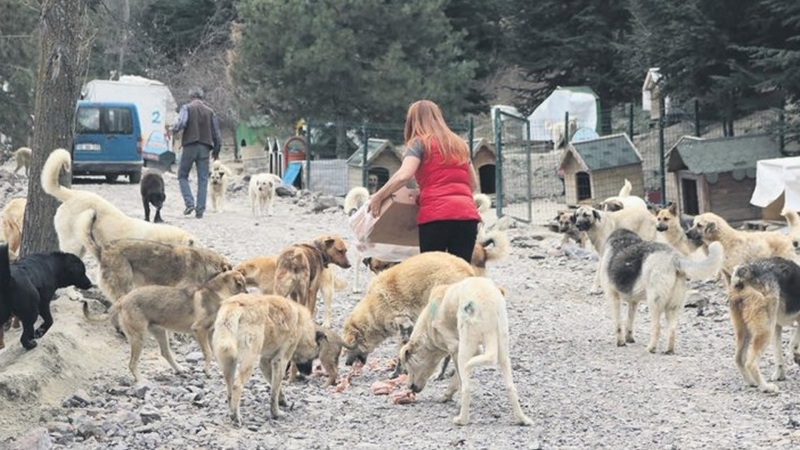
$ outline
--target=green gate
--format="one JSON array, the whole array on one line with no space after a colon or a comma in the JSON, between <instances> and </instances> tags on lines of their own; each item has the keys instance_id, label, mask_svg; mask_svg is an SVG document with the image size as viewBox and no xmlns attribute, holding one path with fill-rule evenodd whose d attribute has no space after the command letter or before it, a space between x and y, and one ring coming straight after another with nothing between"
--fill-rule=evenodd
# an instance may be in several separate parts
<instances>
[{"instance_id":1,"label":"green gate","mask_svg":"<svg viewBox=\"0 0 800 450\"><path fill-rule=\"evenodd\" d=\"M498 109L494 118L494 127L496 150L496 175L495 179L496 187L496 205L498 218L506 215L527 223L531 223L533 219L532 202L532 188L531 179L532 171L530 125L526 118L505 112Z\"/></svg>"}]
</instances>

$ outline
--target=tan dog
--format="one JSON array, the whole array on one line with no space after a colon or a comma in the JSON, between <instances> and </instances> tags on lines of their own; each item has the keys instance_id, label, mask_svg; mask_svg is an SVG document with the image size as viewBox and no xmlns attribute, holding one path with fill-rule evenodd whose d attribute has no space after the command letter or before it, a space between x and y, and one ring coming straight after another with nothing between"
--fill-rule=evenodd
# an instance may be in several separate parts
<instances>
[{"instance_id":1,"label":"tan dog","mask_svg":"<svg viewBox=\"0 0 800 450\"><path fill-rule=\"evenodd\" d=\"M3 235L8 244L10 260L17 260L22 239L24 214L27 201L25 198L16 198L9 201L2 211L2 225Z\"/></svg>"},{"instance_id":2,"label":"tan dog","mask_svg":"<svg viewBox=\"0 0 800 450\"><path fill-rule=\"evenodd\" d=\"M148 330L158 342L162 355L176 372L183 372L183 368L175 362L170 349L168 331L183 333L192 333L200 346L204 356L204 372L209 375L211 360L211 349L209 343L209 333L223 300L246 291L244 277L237 271L225 271L199 286L180 288L162 286L146 286L137 288L119 299L107 315L94 317L89 314L87 302L83 302L84 315L90 322L101 322L108 319L119 324L131 346L129 368L137 382L143 380L137 366Z\"/></svg>"},{"instance_id":3,"label":"tan dog","mask_svg":"<svg viewBox=\"0 0 800 450\"><path fill-rule=\"evenodd\" d=\"M571 211L561 211L555 218L558 224L558 232L563 234L563 238L557 248L561 249L571 240L575 241L582 248L586 248L586 244L588 241L588 237L586 233L578 230L572 220L573 212Z\"/></svg>"},{"instance_id":4,"label":"tan dog","mask_svg":"<svg viewBox=\"0 0 800 450\"><path fill-rule=\"evenodd\" d=\"M29 177L30 164L32 156L32 149L25 147L21 147L13 153L15 158L16 166L15 170L12 172L16 175L20 169L24 168L25 175Z\"/></svg>"},{"instance_id":5,"label":"tan dog","mask_svg":"<svg viewBox=\"0 0 800 450\"><path fill-rule=\"evenodd\" d=\"M347 257L347 246L343 239L335 235L324 235L314 238L310 243L296 244L288 247L281 251L276 262L274 289L275 294L290 298L307 307L313 319L316 315L316 306L317 294L322 283L323 273L330 263L346 269L350 267L350 263ZM326 307L326 321L330 324L331 317L332 301Z\"/></svg>"},{"instance_id":6,"label":"tan dog","mask_svg":"<svg viewBox=\"0 0 800 450\"><path fill-rule=\"evenodd\" d=\"M450 401L455 393L461 390L461 413L453 419L456 425L468 425L471 394L471 373L475 367L486 365L496 365L500 368L517 425L530 425L534 422L521 411L519 399L512 377L512 370L509 352L509 326L506 308L505 293L490 279L483 277L470 277L454 284L437 286L432 290L427 307L423 309L415 323L407 325L413 327L408 343L400 349L400 360L408 373L408 384L413 393L420 393L444 356L449 355L456 363L457 375L453 376L441 402Z\"/></svg>"},{"instance_id":7,"label":"tan dog","mask_svg":"<svg viewBox=\"0 0 800 450\"><path fill-rule=\"evenodd\" d=\"M355 307L344 323L342 335L344 341L351 346L355 345L355 349L347 351L346 365L351 365L357 360L363 364L371 352L386 339L394 335L402 335L401 323L414 322L427 303L431 290L437 285L454 283L468 277L476 276L476 270L461 258L442 252L427 252L410 257L399 264L377 275L370 284L365 296ZM395 373L399 375L401 365L397 364Z\"/></svg>"},{"instance_id":8,"label":"tan dog","mask_svg":"<svg viewBox=\"0 0 800 450\"><path fill-rule=\"evenodd\" d=\"M267 295L275 293L275 278L278 255L273 256L260 256L249 259L238 264L234 269L240 272L245 276L248 286L256 287L263 294ZM332 268L328 267L322 271L320 282L320 291L325 304L325 315L323 321L323 326L327 328L331 327L333 298L335 291L340 291L346 288L347 284L344 280L337 278Z\"/></svg>"},{"instance_id":9,"label":"tan dog","mask_svg":"<svg viewBox=\"0 0 800 450\"><path fill-rule=\"evenodd\" d=\"M791 237L776 231L761 231L747 232L734 229L721 217L712 213L705 213L694 217L693 225L687 232L687 237L694 241L702 241L706 246L712 242L720 242L723 246L725 255L723 269L726 275L730 274L735 266L762 258L777 256L792 260L795 258L793 242Z\"/></svg>"},{"instance_id":10,"label":"tan dog","mask_svg":"<svg viewBox=\"0 0 800 450\"><path fill-rule=\"evenodd\" d=\"M686 256L690 255L700 248L704 247L702 240L693 241L688 238L683 228L676 204L672 202L665 208L659 208L656 213L656 218L657 222L656 229L667 243Z\"/></svg>"},{"instance_id":11,"label":"tan dog","mask_svg":"<svg viewBox=\"0 0 800 450\"><path fill-rule=\"evenodd\" d=\"M213 162L209 178L209 184L208 191L210 192L211 208L212 212L222 212L224 208L228 184L233 175L232 171L218 160Z\"/></svg>"},{"instance_id":12,"label":"tan dog","mask_svg":"<svg viewBox=\"0 0 800 450\"><path fill-rule=\"evenodd\" d=\"M61 202L54 217L54 224L59 240L60 250L83 257L85 250L83 239L87 223L95 219L95 240L103 245L117 239L144 239L161 242L181 244L191 246L199 246L200 242L186 230L170 225L152 223L129 217L109 202L100 196L91 192L69 189L59 184L59 175L62 170L69 172L71 165L71 154L63 149L56 149L49 155L42 172L41 181L44 191Z\"/></svg>"},{"instance_id":13,"label":"tan dog","mask_svg":"<svg viewBox=\"0 0 800 450\"><path fill-rule=\"evenodd\" d=\"M230 262L224 257L209 249L135 239L117 240L102 246L95 240L93 232L94 227L91 221L84 237L85 245L100 264L98 286L106 297L113 302L138 287L149 285L180 287L199 285L220 273L232 269Z\"/></svg>"},{"instance_id":14,"label":"tan dog","mask_svg":"<svg viewBox=\"0 0 800 450\"><path fill-rule=\"evenodd\" d=\"M795 333L791 341L790 346L794 361L800 365L800 329L795 324L800 318L800 266L788 259L777 257L759 259L738 265L733 270L729 281L729 302L730 315L736 339L735 363L744 380L750 385L757 387L764 393L776 393L778 389L776 385L765 381L759 369L760 356L768 345L772 344L775 357L776 368L769 381L785 380L785 366L782 345L782 327L796 326Z\"/></svg>"},{"instance_id":15,"label":"tan dog","mask_svg":"<svg viewBox=\"0 0 800 450\"><path fill-rule=\"evenodd\" d=\"M257 363L271 387L270 411L273 418L281 416L278 405L285 405L281 384L287 365L291 362L296 364L302 373L310 375L313 361L319 354L319 342L325 338L325 334L317 330L308 309L297 303L280 296L243 294L235 296L222 303L214 325L213 349L227 386L228 402L234 424L241 425L240 402L244 385L249 379Z\"/></svg>"},{"instance_id":16,"label":"tan dog","mask_svg":"<svg viewBox=\"0 0 800 450\"><path fill-rule=\"evenodd\" d=\"M605 242L613 231L620 228L625 228L634 232L646 241L655 241L657 234L656 226L657 222L655 216L646 209L636 208L623 209L615 212L606 212L597 210L586 204L577 208L573 213L572 220L578 230L586 232L589 239L601 258L605 250ZM600 293L600 272L599 265L590 292Z\"/></svg>"}]
</instances>

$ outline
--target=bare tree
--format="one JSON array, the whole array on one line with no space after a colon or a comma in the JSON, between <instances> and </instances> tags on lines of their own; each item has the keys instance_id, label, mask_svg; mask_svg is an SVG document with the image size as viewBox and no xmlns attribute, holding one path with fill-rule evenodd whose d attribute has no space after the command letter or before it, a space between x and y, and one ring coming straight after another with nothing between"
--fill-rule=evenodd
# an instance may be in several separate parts
<instances>
[{"instance_id":1,"label":"bare tree","mask_svg":"<svg viewBox=\"0 0 800 450\"><path fill-rule=\"evenodd\" d=\"M58 241L52 221L59 203L44 192L40 182L43 165L52 150L59 148L72 149L74 113L78 94L80 23L83 0L42 0L39 28L40 48L34 119L34 149L30 170L28 197L23 226L24 230L21 251L22 255L50 251L58 249ZM61 184L71 185L71 173L61 175Z\"/></svg>"}]
</instances>

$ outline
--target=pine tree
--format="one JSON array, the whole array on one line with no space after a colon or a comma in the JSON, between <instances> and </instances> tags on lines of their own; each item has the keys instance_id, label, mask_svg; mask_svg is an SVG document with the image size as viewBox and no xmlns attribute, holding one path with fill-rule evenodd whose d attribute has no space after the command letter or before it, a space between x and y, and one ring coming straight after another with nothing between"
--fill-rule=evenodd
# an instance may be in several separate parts
<instances>
[{"instance_id":1,"label":"pine tree","mask_svg":"<svg viewBox=\"0 0 800 450\"><path fill-rule=\"evenodd\" d=\"M32 130L32 122L30 118L33 111L36 70L36 51L38 39L35 32L39 13L27 0L8 0L0 3L0 132L11 138L11 144L14 148L28 145L28 140Z\"/></svg>"}]
</instances>

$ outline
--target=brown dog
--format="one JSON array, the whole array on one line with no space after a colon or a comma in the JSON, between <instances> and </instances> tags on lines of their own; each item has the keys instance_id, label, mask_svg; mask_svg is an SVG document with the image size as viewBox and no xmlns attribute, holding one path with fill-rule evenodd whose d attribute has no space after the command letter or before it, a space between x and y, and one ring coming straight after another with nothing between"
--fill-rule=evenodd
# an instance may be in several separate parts
<instances>
[{"instance_id":1,"label":"brown dog","mask_svg":"<svg viewBox=\"0 0 800 450\"><path fill-rule=\"evenodd\" d=\"M249 379L257 363L271 388L270 411L273 418L280 417L279 405L286 406L281 384L288 363L296 364L301 372L307 375L311 374L313 360L318 357L320 342L325 339L325 334L317 330L308 309L295 302L280 296L243 294L227 299L220 307L214 326L213 350L225 380L227 391L227 400L234 423L241 426L240 401L244 385Z\"/></svg>"},{"instance_id":2,"label":"brown dog","mask_svg":"<svg viewBox=\"0 0 800 450\"><path fill-rule=\"evenodd\" d=\"M222 273L199 286L180 288L161 286L146 286L135 289L118 300L108 314L95 317L89 314L87 302L83 302L84 315L90 322L102 322L108 319L119 324L131 346L129 369L138 383L142 378L138 370L138 362L148 330L152 333L158 342L162 355L177 373L184 371L174 360L169 345L168 331L194 334L204 356L204 371L208 376L212 357L209 342L209 333L221 304L226 299L240 293L246 293L246 285L243 277L239 272L230 270Z\"/></svg>"},{"instance_id":3,"label":"brown dog","mask_svg":"<svg viewBox=\"0 0 800 450\"><path fill-rule=\"evenodd\" d=\"M259 256L244 261L237 265L234 269L242 273L247 281L248 286L255 287L263 294L267 295L275 293L275 276L278 256ZM334 292L342 290L346 288L346 281L336 278L332 268L328 267L322 271L320 283L320 291L325 304L325 313L323 321L323 326L330 329L332 318L332 308Z\"/></svg>"},{"instance_id":4,"label":"brown dog","mask_svg":"<svg viewBox=\"0 0 800 450\"><path fill-rule=\"evenodd\" d=\"M316 314L316 304L317 294L322 283L323 273L331 262L345 269L350 268L350 263L347 257L347 246L342 238L334 235L323 235L315 238L309 243L297 244L288 247L281 251L277 259L275 273L274 290L275 294L289 298L308 308L313 319Z\"/></svg>"},{"instance_id":5,"label":"brown dog","mask_svg":"<svg viewBox=\"0 0 800 450\"><path fill-rule=\"evenodd\" d=\"M800 318L800 266L788 259L776 257L758 259L736 266L729 280L729 300L730 316L736 338L735 364L746 383L766 393L775 393L778 389L774 383L766 382L759 371L759 360L764 350L772 343L775 359L775 371L769 381L785 380L785 368L782 344L782 327L791 326ZM796 327L790 346L794 361L800 364L800 327Z\"/></svg>"},{"instance_id":6,"label":"brown dog","mask_svg":"<svg viewBox=\"0 0 800 450\"><path fill-rule=\"evenodd\" d=\"M678 213L677 206L673 201L667 207L658 209L656 213L657 224L656 229L665 240L669 244L684 255L688 256L699 248L703 247L703 240L690 240L687 236Z\"/></svg>"},{"instance_id":7,"label":"brown dog","mask_svg":"<svg viewBox=\"0 0 800 450\"><path fill-rule=\"evenodd\" d=\"M571 240L575 241L581 248L585 248L588 237L585 232L578 230L572 220L572 211L561 211L555 218L558 224L558 232L564 235L558 247L560 249Z\"/></svg>"},{"instance_id":8,"label":"brown dog","mask_svg":"<svg viewBox=\"0 0 800 450\"><path fill-rule=\"evenodd\" d=\"M324 333L325 339L321 340L319 344L319 359L321 364L328 376L328 378L323 387L327 387L336 384L338 377L338 369L340 356L343 348L350 350L354 350L356 346L347 344L336 332L324 327L317 327L317 331Z\"/></svg>"}]
</instances>

